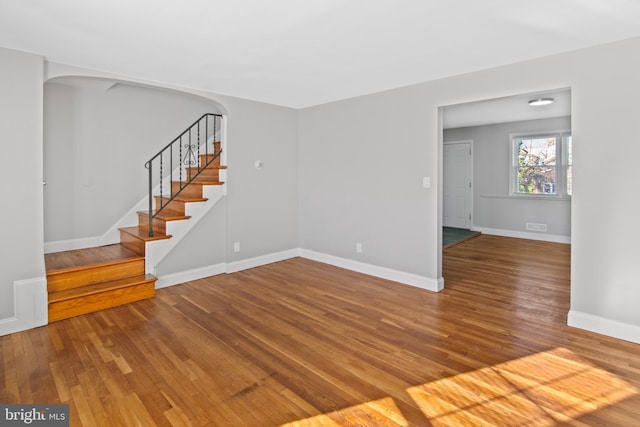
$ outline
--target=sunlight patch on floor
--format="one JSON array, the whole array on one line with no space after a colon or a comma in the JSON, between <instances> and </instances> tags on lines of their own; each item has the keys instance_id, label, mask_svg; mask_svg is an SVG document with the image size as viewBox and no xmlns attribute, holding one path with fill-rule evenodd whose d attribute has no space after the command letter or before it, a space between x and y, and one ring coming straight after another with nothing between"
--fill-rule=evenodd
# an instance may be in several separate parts
<instances>
[{"instance_id":1,"label":"sunlight patch on floor","mask_svg":"<svg viewBox=\"0 0 640 427\"><path fill-rule=\"evenodd\" d=\"M564 347L551 350L414 387L406 389L431 426L496 425L505 426L550 426L569 421L611 405L637 394L637 389L610 373L596 367ZM333 426L407 426L407 422L391 397L389 397L286 424L287 427Z\"/></svg>"},{"instance_id":2,"label":"sunlight patch on floor","mask_svg":"<svg viewBox=\"0 0 640 427\"><path fill-rule=\"evenodd\" d=\"M281 427L344 426L408 426L409 424L402 415L392 398L388 397L354 406L342 410L316 416L282 425Z\"/></svg>"},{"instance_id":3,"label":"sunlight patch on floor","mask_svg":"<svg viewBox=\"0 0 640 427\"><path fill-rule=\"evenodd\" d=\"M546 426L568 421L610 405L637 394L638 390L615 376L582 360L567 349L558 348L551 350L412 388L407 390L433 425L459 425L485 423L493 423L503 426Z\"/></svg>"}]
</instances>

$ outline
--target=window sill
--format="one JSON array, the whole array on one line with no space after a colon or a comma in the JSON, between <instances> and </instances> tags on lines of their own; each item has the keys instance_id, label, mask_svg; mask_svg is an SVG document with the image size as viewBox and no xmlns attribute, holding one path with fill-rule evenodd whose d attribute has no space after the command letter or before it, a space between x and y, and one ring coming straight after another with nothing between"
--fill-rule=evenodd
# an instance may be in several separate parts
<instances>
[{"instance_id":1,"label":"window sill","mask_svg":"<svg viewBox=\"0 0 640 427\"><path fill-rule=\"evenodd\" d=\"M481 195L480 198L498 199L517 200L533 200L556 201L571 201L571 196L545 195L538 195L516 194L511 194L507 195Z\"/></svg>"},{"instance_id":2,"label":"window sill","mask_svg":"<svg viewBox=\"0 0 640 427\"><path fill-rule=\"evenodd\" d=\"M570 201L572 196L566 195L559 195L537 194L521 194L513 193L508 196L509 198L520 199L538 200L561 201Z\"/></svg>"}]
</instances>

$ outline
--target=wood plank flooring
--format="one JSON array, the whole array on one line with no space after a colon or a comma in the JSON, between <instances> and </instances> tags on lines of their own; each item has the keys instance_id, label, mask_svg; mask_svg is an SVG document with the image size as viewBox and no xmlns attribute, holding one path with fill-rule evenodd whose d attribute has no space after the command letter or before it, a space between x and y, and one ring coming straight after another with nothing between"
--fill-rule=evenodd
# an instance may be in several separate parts
<instances>
[{"instance_id":1,"label":"wood plank flooring","mask_svg":"<svg viewBox=\"0 0 640 427\"><path fill-rule=\"evenodd\" d=\"M157 298L61 321L30 331L0 337L0 403L70 403L71 426L336 426L453 426L457 425L534 426L568 425L636 426L640 418L640 346L565 326L569 302L569 246L483 235L443 251L445 290L439 294L298 258L228 275L221 275L156 291Z\"/></svg>"}]
</instances>

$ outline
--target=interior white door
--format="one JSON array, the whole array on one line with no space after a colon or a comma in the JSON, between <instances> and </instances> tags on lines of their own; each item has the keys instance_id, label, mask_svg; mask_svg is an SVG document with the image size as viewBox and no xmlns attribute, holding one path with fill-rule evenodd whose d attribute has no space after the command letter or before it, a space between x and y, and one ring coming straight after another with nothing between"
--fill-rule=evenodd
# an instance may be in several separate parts
<instances>
[{"instance_id":1,"label":"interior white door","mask_svg":"<svg viewBox=\"0 0 640 427\"><path fill-rule=\"evenodd\" d=\"M444 144L443 159L443 226L471 229L472 186L472 169L471 142L466 141L464 142L448 143Z\"/></svg>"}]
</instances>

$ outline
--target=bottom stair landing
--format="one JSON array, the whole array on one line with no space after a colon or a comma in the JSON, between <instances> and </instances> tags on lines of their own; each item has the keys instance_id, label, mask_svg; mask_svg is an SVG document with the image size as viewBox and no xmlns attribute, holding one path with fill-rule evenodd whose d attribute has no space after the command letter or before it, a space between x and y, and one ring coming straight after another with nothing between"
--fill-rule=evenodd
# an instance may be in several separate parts
<instances>
[{"instance_id":1,"label":"bottom stair landing","mask_svg":"<svg viewBox=\"0 0 640 427\"><path fill-rule=\"evenodd\" d=\"M153 297L155 293L156 277L145 274L145 257L119 244L47 254L45 260L49 298L48 310L49 322L60 320Z\"/></svg>"}]
</instances>

